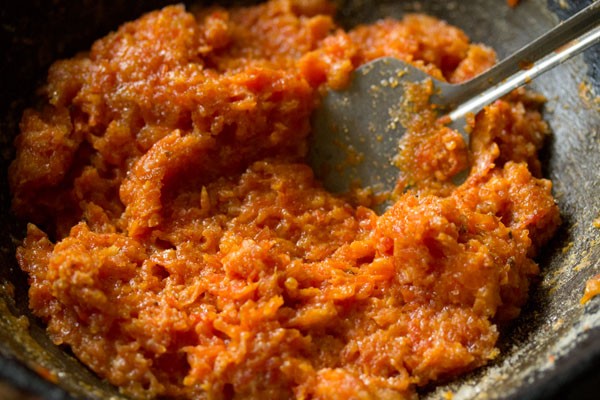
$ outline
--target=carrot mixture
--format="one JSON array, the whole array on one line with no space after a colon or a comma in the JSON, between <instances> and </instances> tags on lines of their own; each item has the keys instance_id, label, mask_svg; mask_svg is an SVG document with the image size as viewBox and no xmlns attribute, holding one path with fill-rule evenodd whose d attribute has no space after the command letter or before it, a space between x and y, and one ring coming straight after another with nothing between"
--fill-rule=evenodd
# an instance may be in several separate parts
<instances>
[{"instance_id":1,"label":"carrot mixture","mask_svg":"<svg viewBox=\"0 0 600 400\"><path fill-rule=\"evenodd\" d=\"M494 51L472 43L462 31L426 15L408 15L400 21L390 19L344 31L332 19L334 8L326 0L274 0L253 7L227 9L172 6L148 14L96 42L88 53L55 63L50 69L41 105L24 113L10 175L14 213L31 222L16 258L30 278L30 308L47 323L47 331L56 344L68 346L84 364L133 398L222 399L415 399L418 387L453 377L487 363L499 353L495 346L501 324L517 316L527 296L530 281L539 271L533 257L560 224L550 182L541 178L537 155L548 129L539 112L542 99L521 89L485 109L473 119L470 178L458 188L450 184L455 159L466 159L466 146L450 145L458 134L442 126L412 135L413 186L383 215L324 190L305 161L311 114L325 90L344 87L355 67L383 55L398 57L452 83L466 80L494 64Z\"/></svg>"}]
</instances>

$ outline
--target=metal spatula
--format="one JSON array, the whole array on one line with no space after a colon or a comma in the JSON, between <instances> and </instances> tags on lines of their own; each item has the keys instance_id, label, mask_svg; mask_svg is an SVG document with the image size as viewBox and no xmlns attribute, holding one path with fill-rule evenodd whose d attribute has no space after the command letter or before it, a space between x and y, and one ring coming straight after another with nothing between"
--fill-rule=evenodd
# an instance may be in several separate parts
<instances>
[{"instance_id":1,"label":"metal spatula","mask_svg":"<svg viewBox=\"0 0 600 400\"><path fill-rule=\"evenodd\" d=\"M355 71L349 87L340 91L329 91L313 116L313 130L309 161L317 176L328 190L338 193L347 192L353 182L359 181L362 186L390 192L396 185L399 171L393 164L393 160L398 153L398 141L405 134L406 127L393 121L398 105L405 101L405 83L418 83L428 79L432 80L435 94L430 98L430 102L438 106L446 114L444 118L452 129L456 129L468 144L469 136L465 129L467 115L477 112L490 103L600 41L600 1L597 1L482 74L463 84L449 84L432 78L424 72L409 64L394 58L382 58L365 65ZM362 162L348 162L348 148L360 154ZM461 184L468 175L468 171L462 171L453 178L454 183ZM384 84L391 79L400 84Z\"/></svg>"}]
</instances>

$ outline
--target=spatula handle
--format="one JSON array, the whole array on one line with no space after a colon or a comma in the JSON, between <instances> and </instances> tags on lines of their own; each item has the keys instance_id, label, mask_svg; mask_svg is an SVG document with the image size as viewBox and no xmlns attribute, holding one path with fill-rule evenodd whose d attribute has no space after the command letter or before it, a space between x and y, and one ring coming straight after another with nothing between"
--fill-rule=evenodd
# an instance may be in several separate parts
<instances>
[{"instance_id":1,"label":"spatula handle","mask_svg":"<svg viewBox=\"0 0 600 400\"><path fill-rule=\"evenodd\" d=\"M553 29L521 49L484 73L465 83L460 98L453 98L455 104L463 104L447 115L452 121L456 121L471 113L475 113L494 101L513 90L529 82L536 77L593 45L600 42L600 1L596 1L577 14L557 26Z\"/></svg>"}]
</instances>

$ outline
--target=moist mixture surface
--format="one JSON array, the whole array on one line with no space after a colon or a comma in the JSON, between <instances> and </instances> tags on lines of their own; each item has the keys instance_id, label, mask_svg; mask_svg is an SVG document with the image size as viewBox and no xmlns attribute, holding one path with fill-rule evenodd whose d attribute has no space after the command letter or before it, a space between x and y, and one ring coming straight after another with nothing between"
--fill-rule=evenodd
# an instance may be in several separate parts
<instances>
[{"instance_id":1,"label":"moist mixture surface","mask_svg":"<svg viewBox=\"0 0 600 400\"><path fill-rule=\"evenodd\" d=\"M146 15L96 42L88 52L52 65L40 104L24 113L10 174L14 212L31 223L17 256L20 267L30 275L30 308L46 322L53 342L68 346L83 363L133 398L224 399L238 398L359 399L413 398L419 386L456 376L485 364L497 355L498 326L518 315L538 266L532 259L560 222L549 181L541 179L537 153L549 129L538 112L543 99L521 89L485 109L473 119L470 178L458 188L449 179L467 153L457 133L440 125L412 133L403 177L411 176L411 188L381 217L366 207L323 190L304 161L311 114L324 90L345 87L354 68L380 56L395 56L419 66L437 78L460 83L494 64L494 51L471 43L462 31L426 15L408 15L400 21L390 19L344 31L334 24L332 4L319 0L275 0L253 7L190 9L175 5Z\"/></svg>"}]
</instances>

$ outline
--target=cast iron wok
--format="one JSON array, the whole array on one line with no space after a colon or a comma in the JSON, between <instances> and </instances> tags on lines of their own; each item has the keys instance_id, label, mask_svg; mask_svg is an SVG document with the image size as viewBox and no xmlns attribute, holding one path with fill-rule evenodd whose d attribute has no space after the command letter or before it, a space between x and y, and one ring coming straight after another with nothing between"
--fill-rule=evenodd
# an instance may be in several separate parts
<instances>
[{"instance_id":1,"label":"cast iron wok","mask_svg":"<svg viewBox=\"0 0 600 400\"><path fill-rule=\"evenodd\" d=\"M545 175L554 181L554 193L559 203L564 223L556 238L546 247L539 260L543 273L532 289L530 301L517 321L503 330L499 344L502 355L488 366L441 386L424 388L421 392L424 398L439 398L449 391L454 393L453 399L535 399L573 395L582 398L579 387L600 388L600 306L600 296L581 306L580 301L587 278L600 273L600 229L593 227L593 219L600 217L600 104L594 101L594 93L600 94L600 49L596 46L577 58L536 80L532 87L549 98L544 115L554 131L543 152ZM119 392L80 364L66 349L54 346L45 334L43 324L29 313L27 305L27 280L16 264L14 255L16 247L24 235L24 224L11 214L7 178L7 167L14 155L12 144L23 108L34 101L35 90L44 79L49 64L54 60L89 48L93 40L104 35L126 20L135 18L143 12L167 3L158 1L88 0L77 2L63 1L21 0L4 6L0 13L0 53L3 57L0 67L0 319L0 378L48 399L125 399ZM413 11L423 11L442 18L464 29L474 41L485 43L495 48L501 57L510 53L584 6L590 1L538 0L523 0L516 9L510 9L504 0L460 0L400 1L340 0L339 19L346 26ZM10 282L15 289L13 294L6 284Z\"/></svg>"}]
</instances>

